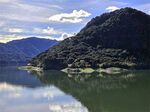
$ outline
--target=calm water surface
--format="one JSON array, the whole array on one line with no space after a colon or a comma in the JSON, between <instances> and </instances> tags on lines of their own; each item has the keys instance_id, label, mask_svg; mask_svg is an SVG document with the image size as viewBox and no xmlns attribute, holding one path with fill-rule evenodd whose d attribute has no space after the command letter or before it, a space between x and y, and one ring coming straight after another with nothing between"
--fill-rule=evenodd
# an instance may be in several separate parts
<instances>
[{"instance_id":1,"label":"calm water surface","mask_svg":"<svg viewBox=\"0 0 150 112\"><path fill-rule=\"evenodd\" d=\"M0 67L0 112L150 112L150 71L133 71L126 73L116 75L108 74L100 74L96 73L92 74L77 74L75 75L71 74L67 74L57 71L48 71L40 73L35 71L30 72L19 70L15 67Z\"/></svg>"}]
</instances>

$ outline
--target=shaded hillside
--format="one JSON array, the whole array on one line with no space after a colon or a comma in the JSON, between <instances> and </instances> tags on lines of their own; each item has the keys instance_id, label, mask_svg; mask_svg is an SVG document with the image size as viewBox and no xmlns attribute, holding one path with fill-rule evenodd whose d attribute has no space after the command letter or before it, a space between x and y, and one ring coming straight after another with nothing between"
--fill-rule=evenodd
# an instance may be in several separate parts
<instances>
[{"instance_id":1,"label":"shaded hillside","mask_svg":"<svg viewBox=\"0 0 150 112\"><path fill-rule=\"evenodd\" d=\"M28 61L33 57L49 48L54 45L58 43L58 41L54 40L44 39L33 37L30 38L18 40L16 40L6 43L7 44L1 43L0 44L0 64L4 64L19 63L23 63Z\"/></svg>"},{"instance_id":2,"label":"shaded hillside","mask_svg":"<svg viewBox=\"0 0 150 112\"><path fill-rule=\"evenodd\" d=\"M30 63L31 65L40 67L46 70L49 69L61 69L67 67L90 67L95 68L100 67L105 68L114 66L117 67L132 68L145 69L150 68L150 16L142 12L135 9L129 8L122 8L124 9L117 10L113 12L103 14L92 19L76 36L66 39L60 43L49 49L45 52L40 54L31 60Z\"/></svg>"}]
</instances>

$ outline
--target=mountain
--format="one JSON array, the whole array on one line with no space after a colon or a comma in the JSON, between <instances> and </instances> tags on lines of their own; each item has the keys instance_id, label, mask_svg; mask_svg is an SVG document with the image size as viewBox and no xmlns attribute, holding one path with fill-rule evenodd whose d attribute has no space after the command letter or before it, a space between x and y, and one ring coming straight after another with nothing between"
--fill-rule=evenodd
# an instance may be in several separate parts
<instances>
[{"instance_id":1,"label":"mountain","mask_svg":"<svg viewBox=\"0 0 150 112\"><path fill-rule=\"evenodd\" d=\"M43 39L34 37L32 37L28 38L19 40L14 40L9 42L5 44L4 43L0 43L0 64L7 64L22 63L26 63L33 57L49 48L54 45L58 43L59 41L47 39Z\"/></svg>"},{"instance_id":2,"label":"mountain","mask_svg":"<svg viewBox=\"0 0 150 112\"><path fill-rule=\"evenodd\" d=\"M129 68L142 69L150 69L150 15L148 15L143 12L128 7L108 13L105 13L92 19L76 36L66 39L58 44L50 48L49 49L33 58L29 63L30 65L35 66L41 67L45 70L50 69L62 69L68 67L78 68L79 67L85 68L86 67L97 68L102 67L100 68L117 67Z\"/></svg>"}]
</instances>

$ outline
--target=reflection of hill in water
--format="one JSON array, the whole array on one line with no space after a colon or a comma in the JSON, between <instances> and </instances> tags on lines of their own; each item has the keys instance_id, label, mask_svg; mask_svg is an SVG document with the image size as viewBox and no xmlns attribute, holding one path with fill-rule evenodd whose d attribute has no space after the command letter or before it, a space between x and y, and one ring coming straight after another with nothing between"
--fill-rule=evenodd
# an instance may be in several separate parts
<instances>
[{"instance_id":1,"label":"reflection of hill in water","mask_svg":"<svg viewBox=\"0 0 150 112\"><path fill-rule=\"evenodd\" d=\"M44 86L44 84L43 84L38 80L39 79L28 74L27 71L25 71L17 69L17 67L13 66L7 66L5 67L0 67L0 84L7 83L7 84L19 86L31 88L35 88Z\"/></svg>"},{"instance_id":2,"label":"reflection of hill in water","mask_svg":"<svg viewBox=\"0 0 150 112\"><path fill-rule=\"evenodd\" d=\"M146 112L150 111L149 109L150 103L150 79L149 72L139 71L137 72L127 73L120 75L111 75L93 74L69 75L59 72L52 72L48 71L50 72L40 73L33 73L31 74L37 75L42 82L46 84L52 84L56 86L66 93L71 95L77 99L91 111L94 112L105 112L103 111L110 112Z\"/></svg>"}]
</instances>

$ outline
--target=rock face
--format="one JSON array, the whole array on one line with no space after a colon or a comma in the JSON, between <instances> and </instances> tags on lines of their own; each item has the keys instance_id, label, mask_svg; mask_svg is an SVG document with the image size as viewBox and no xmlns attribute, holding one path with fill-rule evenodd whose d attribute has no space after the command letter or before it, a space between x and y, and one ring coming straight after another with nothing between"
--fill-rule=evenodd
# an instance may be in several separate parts
<instances>
[{"instance_id":1,"label":"rock face","mask_svg":"<svg viewBox=\"0 0 150 112\"><path fill-rule=\"evenodd\" d=\"M44 52L35 57L30 61L30 65L40 67L46 70L49 69L61 69L67 67L89 67L96 68L100 67L104 68L111 67L121 67L125 68L146 69L150 69L150 16L142 12L135 9L129 8L122 8L124 9L117 10L113 12L103 14L92 19L76 36L66 39L60 43L56 45Z\"/></svg>"},{"instance_id":2,"label":"rock face","mask_svg":"<svg viewBox=\"0 0 150 112\"><path fill-rule=\"evenodd\" d=\"M7 64L26 63L33 57L49 48L54 45L58 43L59 41L54 40L44 39L33 37L31 37L26 39L16 40L12 41L5 44L4 43L0 43L0 65Z\"/></svg>"}]
</instances>

